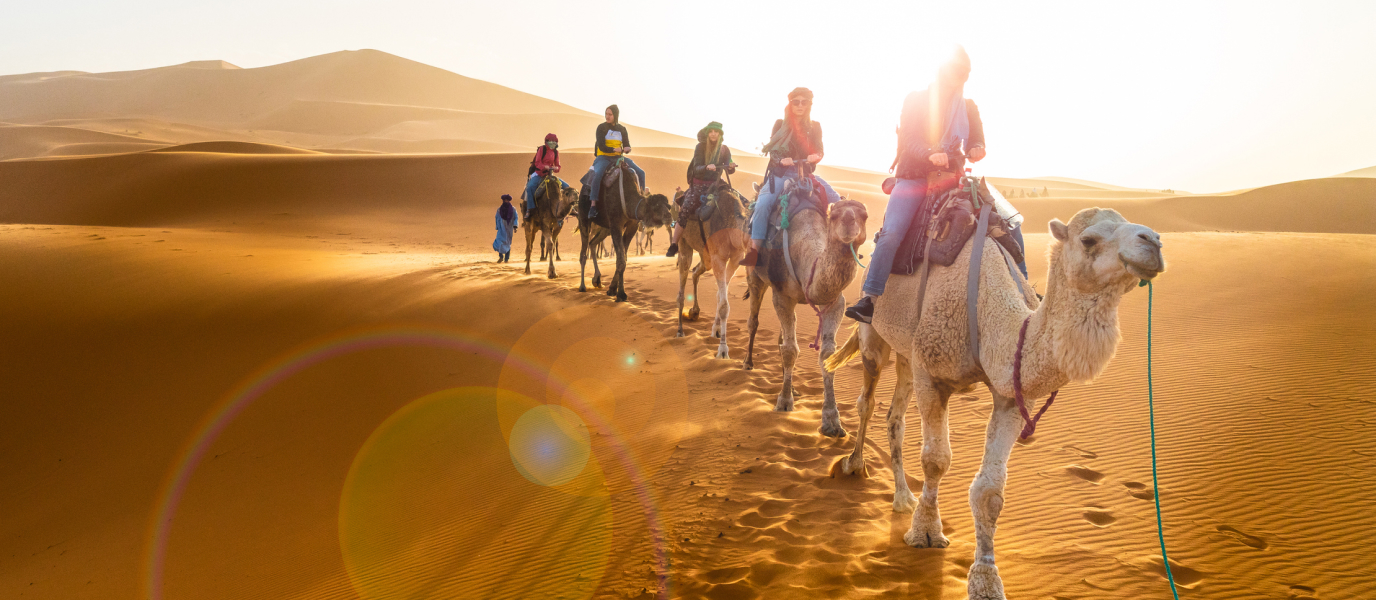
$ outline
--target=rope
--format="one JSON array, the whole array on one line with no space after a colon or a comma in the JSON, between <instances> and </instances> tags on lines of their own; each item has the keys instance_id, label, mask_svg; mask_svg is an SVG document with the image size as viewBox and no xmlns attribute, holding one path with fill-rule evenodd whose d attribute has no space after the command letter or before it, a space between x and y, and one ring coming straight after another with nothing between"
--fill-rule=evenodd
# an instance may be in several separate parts
<instances>
[{"instance_id":1,"label":"rope","mask_svg":"<svg viewBox=\"0 0 1376 600\"><path fill-rule=\"evenodd\" d=\"M1176 600L1180 600L1173 578L1165 544L1160 499L1160 491L1157 472L1157 458L1154 419L1154 404L1151 368L1152 323L1152 304L1153 288L1150 281L1144 280L1139 283L1139 287L1145 285L1148 289L1147 326L1147 373L1150 437L1150 442L1152 462L1153 492L1158 528L1158 534L1164 566L1173 595Z\"/></svg>"},{"instance_id":2,"label":"rope","mask_svg":"<svg viewBox=\"0 0 1376 600\"><path fill-rule=\"evenodd\" d=\"M853 243L849 245L852 255L856 262L859 267L863 269L869 269L865 264L861 263L856 250L853 241Z\"/></svg>"}]
</instances>

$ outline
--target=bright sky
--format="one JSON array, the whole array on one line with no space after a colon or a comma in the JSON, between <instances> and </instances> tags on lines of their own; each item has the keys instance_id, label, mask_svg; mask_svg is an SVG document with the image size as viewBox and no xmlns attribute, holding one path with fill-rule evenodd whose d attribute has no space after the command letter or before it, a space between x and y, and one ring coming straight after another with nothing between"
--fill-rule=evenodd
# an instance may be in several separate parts
<instances>
[{"instance_id":1,"label":"bright sky","mask_svg":"<svg viewBox=\"0 0 1376 600\"><path fill-rule=\"evenodd\" d=\"M711 119L724 122L729 146L752 151L765 140L792 87L808 86L817 94L813 117L824 124L828 163L885 171L893 157L899 109L906 93L925 87L953 42L964 44L974 64L965 95L980 104L990 149L980 173L1005 176L1060 175L1128 186L1213 192L1330 175L1376 164L1376 2L917 2L755 1L653 2L382 0L111 0L13 3L0 23L0 74L58 70L110 71L154 67L194 60L223 59L244 67L264 66L344 49L373 48L596 111L616 102L629 123L691 136Z\"/></svg>"}]
</instances>

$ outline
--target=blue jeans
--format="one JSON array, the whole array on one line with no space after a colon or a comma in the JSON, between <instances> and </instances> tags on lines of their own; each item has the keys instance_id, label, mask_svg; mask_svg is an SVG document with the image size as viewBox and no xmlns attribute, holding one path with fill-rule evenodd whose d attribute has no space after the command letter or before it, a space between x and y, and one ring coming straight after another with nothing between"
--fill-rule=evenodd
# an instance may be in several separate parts
<instances>
[{"instance_id":1,"label":"blue jeans","mask_svg":"<svg viewBox=\"0 0 1376 600\"><path fill-rule=\"evenodd\" d=\"M538 172L530 175L523 195L527 208L534 211L535 205L534 195L538 186L543 179ZM570 185L560 179L560 182L564 190L572 189Z\"/></svg>"},{"instance_id":2,"label":"blue jeans","mask_svg":"<svg viewBox=\"0 0 1376 600\"><path fill-rule=\"evenodd\" d=\"M777 203L779 193L783 188L788 177L792 176L794 172L790 169L782 175L775 175L771 177L774 185L771 189L768 181L764 182L762 189L756 201L756 206L751 225L751 240L764 240L766 236L770 217ZM822 178L815 177L821 184L829 204L834 204L840 200L839 194Z\"/></svg>"},{"instance_id":3,"label":"blue jeans","mask_svg":"<svg viewBox=\"0 0 1376 600\"><path fill-rule=\"evenodd\" d=\"M899 179L890 196L890 200L885 211L883 225L870 258L870 262L862 290L867 295L878 296L883 294L898 249L915 215L926 196L927 180Z\"/></svg>"},{"instance_id":4,"label":"blue jeans","mask_svg":"<svg viewBox=\"0 0 1376 600\"><path fill-rule=\"evenodd\" d=\"M597 156L593 164L593 176L590 195L592 203L596 204L600 197L602 177L609 168L616 162L617 156ZM645 172L639 167L628 157L622 156L625 162L633 169L637 176L642 190L645 185Z\"/></svg>"}]
</instances>

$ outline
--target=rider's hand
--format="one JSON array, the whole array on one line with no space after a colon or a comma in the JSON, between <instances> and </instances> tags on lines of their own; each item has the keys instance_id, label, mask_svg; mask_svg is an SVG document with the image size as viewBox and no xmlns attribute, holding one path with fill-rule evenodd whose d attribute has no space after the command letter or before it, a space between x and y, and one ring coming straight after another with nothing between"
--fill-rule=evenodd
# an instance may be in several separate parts
<instances>
[{"instance_id":1,"label":"rider's hand","mask_svg":"<svg viewBox=\"0 0 1376 600\"><path fill-rule=\"evenodd\" d=\"M709 171L713 171L717 170L716 165L714 164L707 164L705 168Z\"/></svg>"},{"instance_id":2,"label":"rider's hand","mask_svg":"<svg viewBox=\"0 0 1376 600\"><path fill-rule=\"evenodd\" d=\"M813 153L815 154L811 154L807 157L807 161L814 164L818 163L822 158L821 154L817 154Z\"/></svg>"},{"instance_id":3,"label":"rider's hand","mask_svg":"<svg viewBox=\"0 0 1376 600\"><path fill-rule=\"evenodd\" d=\"M780 161L781 165L788 167L793 166L794 162L792 158L785 158Z\"/></svg>"},{"instance_id":4,"label":"rider's hand","mask_svg":"<svg viewBox=\"0 0 1376 600\"><path fill-rule=\"evenodd\" d=\"M984 158L986 154L986 150L982 147L976 147L971 149L968 153L969 159L973 162L978 162Z\"/></svg>"},{"instance_id":5,"label":"rider's hand","mask_svg":"<svg viewBox=\"0 0 1376 600\"><path fill-rule=\"evenodd\" d=\"M631 148L629 147L622 147L621 150L623 154L627 154L631 153Z\"/></svg>"},{"instance_id":6,"label":"rider's hand","mask_svg":"<svg viewBox=\"0 0 1376 600\"><path fill-rule=\"evenodd\" d=\"M929 161L935 166L944 168L948 166L948 157L946 153L942 152L940 153L934 153L929 156Z\"/></svg>"}]
</instances>

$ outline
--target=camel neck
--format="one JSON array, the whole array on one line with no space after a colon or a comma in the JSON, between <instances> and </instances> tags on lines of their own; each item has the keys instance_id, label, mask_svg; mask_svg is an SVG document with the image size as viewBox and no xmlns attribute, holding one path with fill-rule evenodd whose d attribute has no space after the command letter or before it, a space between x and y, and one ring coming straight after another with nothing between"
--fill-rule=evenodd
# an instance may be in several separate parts
<instances>
[{"instance_id":1,"label":"camel neck","mask_svg":"<svg viewBox=\"0 0 1376 600\"><path fill-rule=\"evenodd\" d=\"M856 271L856 265L852 258L849 246L834 239L826 234L826 241L816 259L816 273L808 290L808 294L816 304L829 304L841 295L846 287L854 278ZM803 285L807 285L810 273L800 271L799 275ZM811 271L811 264L805 267L799 267Z\"/></svg>"},{"instance_id":2,"label":"camel neck","mask_svg":"<svg viewBox=\"0 0 1376 600\"><path fill-rule=\"evenodd\" d=\"M1038 351L1047 353L1047 364L1054 364L1069 380L1088 381L1099 375L1115 354L1120 335L1117 312L1122 296L1121 291L1112 286L1090 293L1075 289L1067 282L1065 268L1060 258L1060 248L1053 249L1046 298L1029 325L1029 339L1036 330L1040 342Z\"/></svg>"}]
</instances>

